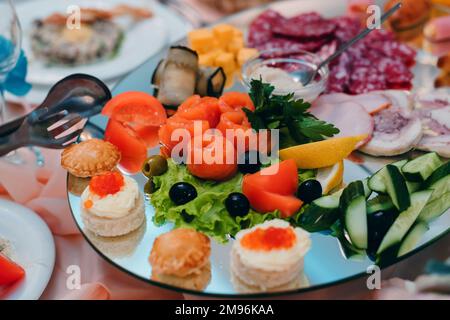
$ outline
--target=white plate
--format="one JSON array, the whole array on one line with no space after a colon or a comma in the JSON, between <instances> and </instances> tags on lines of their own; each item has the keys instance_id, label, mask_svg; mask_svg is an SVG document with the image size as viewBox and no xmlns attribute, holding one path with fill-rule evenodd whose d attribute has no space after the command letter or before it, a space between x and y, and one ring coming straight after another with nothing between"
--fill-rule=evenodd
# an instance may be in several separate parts
<instances>
[{"instance_id":1,"label":"white plate","mask_svg":"<svg viewBox=\"0 0 450 320\"><path fill-rule=\"evenodd\" d=\"M26 278L16 284L12 291L4 298L12 300L36 300L41 296L49 281L54 268L55 258L55 247L53 237L45 222L35 213L25 207L7 200L0 199L0 237L9 240L12 246L12 259L26 270Z\"/></svg>"},{"instance_id":2,"label":"white plate","mask_svg":"<svg viewBox=\"0 0 450 320\"><path fill-rule=\"evenodd\" d=\"M29 63L27 79L30 83L50 85L73 73L85 73L90 74L104 80L109 80L121 76L134 69L160 50L170 41L168 28L165 19L158 14L148 2L143 2L139 0L113 0L103 1L97 0L93 1L81 0L36 0L19 4L17 7L17 12L22 25L23 33L23 41L22 46L28 57ZM39 60L34 58L31 50L30 33L33 21L38 18L43 18L52 13L57 12L65 13L69 5L74 5L104 8L111 8L118 4L125 4L147 7L155 14L152 18L140 22L125 30L125 36L119 52L114 58L86 65L80 65L75 67L53 66L49 66Z\"/></svg>"}]
</instances>

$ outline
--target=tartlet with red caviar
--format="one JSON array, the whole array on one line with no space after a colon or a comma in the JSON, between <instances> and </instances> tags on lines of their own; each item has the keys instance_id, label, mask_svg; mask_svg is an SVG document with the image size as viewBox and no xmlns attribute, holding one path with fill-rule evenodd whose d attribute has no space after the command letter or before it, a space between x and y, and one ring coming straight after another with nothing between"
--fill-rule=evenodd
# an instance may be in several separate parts
<instances>
[{"instance_id":1,"label":"tartlet with red caviar","mask_svg":"<svg viewBox=\"0 0 450 320\"><path fill-rule=\"evenodd\" d=\"M231 269L236 279L250 287L256 287L263 291L272 291L271 289L283 286L290 283L294 283L303 272L303 258L309 249L311 244L308 233L302 229L291 227L288 222L280 219L274 219L255 226L249 229L243 230L237 233L231 252Z\"/></svg>"},{"instance_id":2,"label":"tartlet with red caviar","mask_svg":"<svg viewBox=\"0 0 450 320\"><path fill-rule=\"evenodd\" d=\"M136 181L130 177L124 176L119 171L114 171L101 174L92 178L88 186L83 192L81 196L81 205L82 219L86 228L98 236L109 237L121 236L129 233L140 227L144 221L145 215L144 201Z\"/></svg>"}]
</instances>

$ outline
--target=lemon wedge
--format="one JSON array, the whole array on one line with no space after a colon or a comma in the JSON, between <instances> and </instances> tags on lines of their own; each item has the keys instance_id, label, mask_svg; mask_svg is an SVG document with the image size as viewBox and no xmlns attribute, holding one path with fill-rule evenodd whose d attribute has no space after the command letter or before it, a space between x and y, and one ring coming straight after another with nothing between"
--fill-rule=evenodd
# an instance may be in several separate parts
<instances>
[{"instance_id":1,"label":"lemon wedge","mask_svg":"<svg viewBox=\"0 0 450 320\"><path fill-rule=\"evenodd\" d=\"M341 161L331 166L318 169L316 176L316 180L319 181L322 187L322 194L328 194L332 190L337 187L342 183L343 179L344 169L344 164L342 159Z\"/></svg>"},{"instance_id":2,"label":"lemon wedge","mask_svg":"<svg viewBox=\"0 0 450 320\"><path fill-rule=\"evenodd\" d=\"M316 142L309 143L286 148L279 151L279 156L282 160L291 159L295 160L298 168L307 169L323 168L331 166L339 162L348 156L352 151L356 149L357 144L367 138L367 135L357 135L359 136L338 137Z\"/></svg>"}]
</instances>

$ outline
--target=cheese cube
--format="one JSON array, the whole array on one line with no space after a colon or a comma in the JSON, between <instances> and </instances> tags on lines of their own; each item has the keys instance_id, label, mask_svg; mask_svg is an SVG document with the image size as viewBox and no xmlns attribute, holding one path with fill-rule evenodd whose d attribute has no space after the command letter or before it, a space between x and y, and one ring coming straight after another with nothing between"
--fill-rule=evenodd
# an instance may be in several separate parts
<instances>
[{"instance_id":1,"label":"cheese cube","mask_svg":"<svg viewBox=\"0 0 450 320\"><path fill-rule=\"evenodd\" d=\"M234 55L232 53L224 52L218 55L215 60L215 65L218 66L222 67L225 73L227 74L233 72L236 68Z\"/></svg>"},{"instance_id":2,"label":"cheese cube","mask_svg":"<svg viewBox=\"0 0 450 320\"><path fill-rule=\"evenodd\" d=\"M231 41L229 43L227 47L227 51L234 54L235 55L237 55L240 49L244 47L244 42L243 38L239 37L233 37Z\"/></svg>"},{"instance_id":3,"label":"cheese cube","mask_svg":"<svg viewBox=\"0 0 450 320\"><path fill-rule=\"evenodd\" d=\"M200 65L209 66L215 66L215 60L218 55L222 53L224 53L224 51L218 49L214 49L202 54L199 54L199 63Z\"/></svg>"},{"instance_id":4,"label":"cheese cube","mask_svg":"<svg viewBox=\"0 0 450 320\"><path fill-rule=\"evenodd\" d=\"M234 27L230 25L226 24L220 24L214 27L213 26L213 31L212 31L214 36L217 40L221 48L226 48L229 42L233 39L234 33Z\"/></svg>"},{"instance_id":5,"label":"cheese cube","mask_svg":"<svg viewBox=\"0 0 450 320\"><path fill-rule=\"evenodd\" d=\"M237 59L239 66L241 66L247 61L258 56L258 50L253 48L241 48L238 53L237 58Z\"/></svg>"},{"instance_id":6,"label":"cheese cube","mask_svg":"<svg viewBox=\"0 0 450 320\"><path fill-rule=\"evenodd\" d=\"M213 33L208 29L197 29L190 32L189 31L188 38L189 44L191 48L199 53L205 53L215 48L216 42L213 35Z\"/></svg>"}]
</instances>

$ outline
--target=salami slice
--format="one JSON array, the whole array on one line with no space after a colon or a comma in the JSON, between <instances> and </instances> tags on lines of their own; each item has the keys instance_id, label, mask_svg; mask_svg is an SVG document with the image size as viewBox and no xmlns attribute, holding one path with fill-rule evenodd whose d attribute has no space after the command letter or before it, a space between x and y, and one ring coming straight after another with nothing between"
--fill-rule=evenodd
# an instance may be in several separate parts
<instances>
[{"instance_id":1,"label":"salami slice","mask_svg":"<svg viewBox=\"0 0 450 320\"><path fill-rule=\"evenodd\" d=\"M313 51L322 46L327 40L318 40L306 42L297 42L292 40L281 38L277 39L272 39L268 41L263 44L257 46L257 49L262 52L261 55L262 57L267 58L271 58L291 56L292 57L304 51ZM271 51L269 52L263 52L264 51Z\"/></svg>"},{"instance_id":2,"label":"salami slice","mask_svg":"<svg viewBox=\"0 0 450 320\"><path fill-rule=\"evenodd\" d=\"M318 118L333 124L340 129L340 133L336 136L352 136L366 134L368 135L368 139L360 144L362 145L369 140L373 130L373 119L362 106L354 102L343 102L336 104L330 104L322 103L311 107L310 112Z\"/></svg>"},{"instance_id":3,"label":"salami slice","mask_svg":"<svg viewBox=\"0 0 450 320\"><path fill-rule=\"evenodd\" d=\"M274 10L269 9L265 11L253 20L249 28L248 41L249 45L253 47L266 42L272 39L272 28L274 24L278 22L281 23L286 20L281 14Z\"/></svg>"},{"instance_id":4,"label":"salami slice","mask_svg":"<svg viewBox=\"0 0 450 320\"><path fill-rule=\"evenodd\" d=\"M273 28L273 32L280 35L302 39L321 38L329 36L333 34L336 28L336 24L329 20L322 20L312 21L306 24L295 21L290 19L283 23L277 23Z\"/></svg>"}]
</instances>

